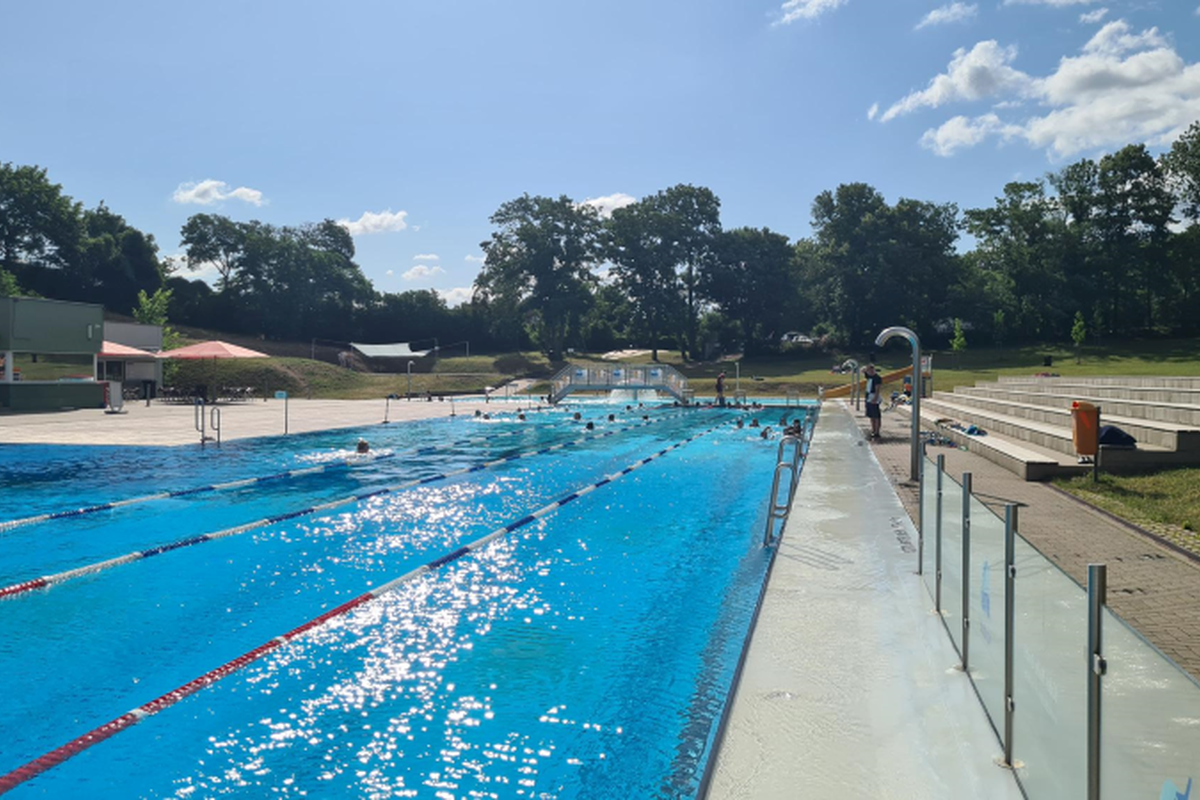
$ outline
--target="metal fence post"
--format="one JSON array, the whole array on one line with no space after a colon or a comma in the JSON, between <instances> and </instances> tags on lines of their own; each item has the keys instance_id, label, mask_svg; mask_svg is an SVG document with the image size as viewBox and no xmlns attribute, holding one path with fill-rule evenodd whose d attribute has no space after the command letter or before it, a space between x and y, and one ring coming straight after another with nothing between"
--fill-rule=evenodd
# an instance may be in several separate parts
<instances>
[{"instance_id":1,"label":"metal fence post","mask_svg":"<svg viewBox=\"0 0 1200 800\"><path fill-rule=\"evenodd\" d=\"M940 615L942 610L941 597L942 571L942 522L943 500L943 481L945 462L944 454L939 454L937 458L935 532L935 609Z\"/></svg>"},{"instance_id":2,"label":"metal fence post","mask_svg":"<svg viewBox=\"0 0 1200 800\"><path fill-rule=\"evenodd\" d=\"M1107 669L1102 653L1102 611L1106 603L1107 585L1106 564L1088 564L1088 639L1087 730L1087 800L1100 800L1101 795L1100 776L1101 706L1102 677Z\"/></svg>"},{"instance_id":3,"label":"metal fence post","mask_svg":"<svg viewBox=\"0 0 1200 800\"><path fill-rule=\"evenodd\" d=\"M923 575L923 555L925 523L925 503L926 443L922 442L918 489L918 538L917 547L918 563L917 576Z\"/></svg>"},{"instance_id":4,"label":"metal fence post","mask_svg":"<svg viewBox=\"0 0 1200 800\"><path fill-rule=\"evenodd\" d=\"M1011 767L1013 763L1013 734L1015 705L1013 695L1013 690L1015 599L1015 542L1018 525L1018 509L1016 505L1008 504L1005 510L1005 604L1004 612L1005 620L1004 649L1004 693L1005 699L1003 744L1005 764Z\"/></svg>"},{"instance_id":5,"label":"metal fence post","mask_svg":"<svg viewBox=\"0 0 1200 800\"><path fill-rule=\"evenodd\" d=\"M971 472L964 472L962 478L962 637L962 670L968 673L969 665L970 583L970 502L972 495L972 476Z\"/></svg>"}]
</instances>

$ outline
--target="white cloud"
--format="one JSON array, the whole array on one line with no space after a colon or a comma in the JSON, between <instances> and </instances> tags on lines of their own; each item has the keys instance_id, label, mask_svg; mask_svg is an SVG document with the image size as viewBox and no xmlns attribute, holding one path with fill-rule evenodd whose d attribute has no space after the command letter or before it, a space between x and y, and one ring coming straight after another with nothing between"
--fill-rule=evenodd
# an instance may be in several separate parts
<instances>
[{"instance_id":1,"label":"white cloud","mask_svg":"<svg viewBox=\"0 0 1200 800\"><path fill-rule=\"evenodd\" d=\"M918 30L930 26L965 21L975 17L978 12L978 6L974 4L969 5L962 2L955 2L930 11L914 28Z\"/></svg>"},{"instance_id":2,"label":"white cloud","mask_svg":"<svg viewBox=\"0 0 1200 800\"><path fill-rule=\"evenodd\" d=\"M1109 9L1105 7L1081 14L1078 21L1083 24L1094 24L1098 23L1109 13Z\"/></svg>"},{"instance_id":3,"label":"white cloud","mask_svg":"<svg viewBox=\"0 0 1200 800\"><path fill-rule=\"evenodd\" d=\"M1077 5L1087 5L1097 0L1005 0L1004 5L1045 5L1055 7L1067 7Z\"/></svg>"},{"instance_id":4,"label":"white cloud","mask_svg":"<svg viewBox=\"0 0 1200 800\"><path fill-rule=\"evenodd\" d=\"M467 255L464 260L467 262L472 263L482 264L485 262L485 258L483 256L473 255Z\"/></svg>"},{"instance_id":5,"label":"white cloud","mask_svg":"<svg viewBox=\"0 0 1200 800\"><path fill-rule=\"evenodd\" d=\"M772 25L785 25L800 19L814 19L847 3L849 0L786 0L781 7L781 16Z\"/></svg>"},{"instance_id":6,"label":"white cloud","mask_svg":"<svg viewBox=\"0 0 1200 800\"><path fill-rule=\"evenodd\" d=\"M1106 23L1075 55L1062 57L1054 71L1044 77L1031 77L1009 67L1010 57L977 59L983 72L974 76L976 89L962 90L954 64L970 60L970 54L957 53L951 69L931 82L930 88L902 99L884 115L884 119L924 107L936 107L950 101L978 99L990 93L1005 93L1011 97L993 106L992 113L972 118L957 116L923 134L921 145L945 157L994 137L1006 141L1018 138L1058 159L1133 142L1168 146L1200 115L1200 63L1188 64L1155 27L1135 33L1124 20ZM973 53L986 44L993 56L997 50L995 43L979 43ZM1029 116L1016 118L1023 108ZM1004 120L995 112L1007 112Z\"/></svg>"},{"instance_id":7,"label":"white cloud","mask_svg":"<svg viewBox=\"0 0 1200 800\"><path fill-rule=\"evenodd\" d=\"M610 195L594 198L590 198L583 201L580 205L591 206L597 209L601 217L605 218L610 217L613 211L619 208L625 207L638 201L636 197L623 193L615 193Z\"/></svg>"},{"instance_id":8,"label":"white cloud","mask_svg":"<svg viewBox=\"0 0 1200 800\"><path fill-rule=\"evenodd\" d=\"M342 219L337 222L347 229L352 236L364 235L405 230L408 226L405 220L409 212L403 211L393 212L389 209L382 212L364 212L357 221L352 221L347 218Z\"/></svg>"},{"instance_id":9,"label":"white cloud","mask_svg":"<svg viewBox=\"0 0 1200 800\"><path fill-rule=\"evenodd\" d=\"M1005 125L996 114L990 113L973 119L962 116L953 117L938 128L927 130L920 140L920 144L940 156L947 157L954 155L958 151L978 144L990 135L997 134L1009 137L1019 134L1019 127Z\"/></svg>"},{"instance_id":10,"label":"white cloud","mask_svg":"<svg viewBox=\"0 0 1200 800\"><path fill-rule=\"evenodd\" d=\"M444 270L439 266L429 266L422 264L418 264L400 275L404 280L409 281L431 277L437 275L444 274Z\"/></svg>"},{"instance_id":11,"label":"white cloud","mask_svg":"<svg viewBox=\"0 0 1200 800\"><path fill-rule=\"evenodd\" d=\"M875 101L868 110L867 115L868 120L874 120L878 116L879 110L879 103Z\"/></svg>"},{"instance_id":12,"label":"white cloud","mask_svg":"<svg viewBox=\"0 0 1200 800\"><path fill-rule=\"evenodd\" d=\"M211 205L227 199L238 199L256 206L262 206L265 202L262 191L240 186L229 191L227 182L211 179L207 179L199 182L187 182L179 184L172 196L173 201L180 204L188 204Z\"/></svg>"},{"instance_id":13,"label":"white cloud","mask_svg":"<svg viewBox=\"0 0 1200 800\"><path fill-rule=\"evenodd\" d=\"M418 254L413 256L413 261L439 261L440 259L437 254Z\"/></svg>"},{"instance_id":14,"label":"white cloud","mask_svg":"<svg viewBox=\"0 0 1200 800\"><path fill-rule=\"evenodd\" d=\"M386 269L385 275L389 277L394 275L394 271L392 269L388 269L387 271Z\"/></svg>"},{"instance_id":15,"label":"white cloud","mask_svg":"<svg viewBox=\"0 0 1200 800\"><path fill-rule=\"evenodd\" d=\"M994 39L977 43L970 51L961 48L955 52L946 72L933 78L926 89L913 92L895 103L882 116L880 121L885 122L924 107L935 108L950 102L965 100L977 100L1001 94L1023 94L1029 91L1032 81L1028 75L1009 66L1018 53L1015 47L1001 47Z\"/></svg>"},{"instance_id":16,"label":"white cloud","mask_svg":"<svg viewBox=\"0 0 1200 800\"><path fill-rule=\"evenodd\" d=\"M438 293L449 307L456 307L471 300L474 292L473 287L457 287L447 290L437 290Z\"/></svg>"}]
</instances>

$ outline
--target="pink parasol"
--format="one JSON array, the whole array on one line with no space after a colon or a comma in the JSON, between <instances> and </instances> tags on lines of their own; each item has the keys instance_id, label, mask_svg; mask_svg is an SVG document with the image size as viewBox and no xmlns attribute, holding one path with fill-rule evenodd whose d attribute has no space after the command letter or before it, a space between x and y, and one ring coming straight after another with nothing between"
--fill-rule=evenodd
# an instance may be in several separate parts
<instances>
[{"instance_id":1,"label":"pink parasol","mask_svg":"<svg viewBox=\"0 0 1200 800\"><path fill-rule=\"evenodd\" d=\"M102 349L97 355L101 358L138 358L153 359L157 357L155 353L124 345L117 343L104 340L102 343Z\"/></svg>"},{"instance_id":2,"label":"pink parasol","mask_svg":"<svg viewBox=\"0 0 1200 800\"><path fill-rule=\"evenodd\" d=\"M186 359L195 360L226 358L265 358L270 356L264 353L218 340L202 342L181 348L163 352L159 354L160 358Z\"/></svg>"}]
</instances>

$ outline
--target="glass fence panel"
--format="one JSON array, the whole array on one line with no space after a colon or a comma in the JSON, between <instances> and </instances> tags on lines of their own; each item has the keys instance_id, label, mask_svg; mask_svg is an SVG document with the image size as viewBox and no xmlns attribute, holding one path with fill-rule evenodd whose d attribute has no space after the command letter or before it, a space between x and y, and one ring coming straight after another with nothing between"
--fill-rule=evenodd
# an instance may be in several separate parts
<instances>
[{"instance_id":1,"label":"glass fence panel","mask_svg":"<svg viewBox=\"0 0 1200 800\"><path fill-rule=\"evenodd\" d=\"M1017 773L1030 800L1053 800L1086 797L1086 753L1087 611L1086 592L1024 539L1018 536L1015 551L1016 568L1014 642L1014 759L1019 762Z\"/></svg>"},{"instance_id":2,"label":"glass fence panel","mask_svg":"<svg viewBox=\"0 0 1200 800\"><path fill-rule=\"evenodd\" d=\"M925 456L923 465L924 475L921 498L924 542L922 569L922 576L932 602L935 590L935 564L934 557L937 505L937 462Z\"/></svg>"},{"instance_id":3,"label":"glass fence panel","mask_svg":"<svg viewBox=\"0 0 1200 800\"><path fill-rule=\"evenodd\" d=\"M1102 648L1108 669L1102 680L1101 741L1101 788L1103 797L1124 798L1195 798L1200 796L1200 686L1106 607L1102 614Z\"/></svg>"},{"instance_id":4,"label":"glass fence panel","mask_svg":"<svg viewBox=\"0 0 1200 800\"><path fill-rule=\"evenodd\" d=\"M971 497L970 586L970 674L994 727L999 731L1003 730L1004 709L1005 599L1005 522L978 500Z\"/></svg>"},{"instance_id":5,"label":"glass fence panel","mask_svg":"<svg viewBox=\"0 0 1200 800\"><path fill-rule=\"evenodd\" d=\"M947 474L943 477L942 514L942 579L941 596L943 617L951 639L957 651L961 654L962 644L962 487Z\"/></svg>"}]
</instances>

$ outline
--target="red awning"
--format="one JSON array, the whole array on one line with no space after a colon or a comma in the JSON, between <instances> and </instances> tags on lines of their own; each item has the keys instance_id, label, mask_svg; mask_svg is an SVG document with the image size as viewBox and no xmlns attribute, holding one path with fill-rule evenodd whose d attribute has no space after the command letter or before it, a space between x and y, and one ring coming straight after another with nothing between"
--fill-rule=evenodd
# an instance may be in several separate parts
<instances>
[{"instance_id":1,"label":"red awning","mask_svg":"<svg viewBox=\"0 0 1200 800\"><path fill-rule=\"evenodd\" d=\"M202 342L185 347L158 353L158 358L193 359L232 358L263 358L270 357L266 354L250 349L217 340Z\"/></svg>"},{"instance_id":2,"label":"red awning","mask_svg":"<svg viewBox=\"0 0 1200 800\"><path fill-rule=\"evenodd\" d=\"M102 348L98 355L101 358L126 359L153 359L157 358L156 354L136 348L105 340L102 343Z\"/></svg>"}]
</instances>

